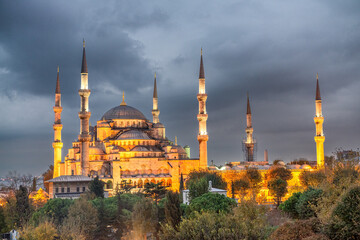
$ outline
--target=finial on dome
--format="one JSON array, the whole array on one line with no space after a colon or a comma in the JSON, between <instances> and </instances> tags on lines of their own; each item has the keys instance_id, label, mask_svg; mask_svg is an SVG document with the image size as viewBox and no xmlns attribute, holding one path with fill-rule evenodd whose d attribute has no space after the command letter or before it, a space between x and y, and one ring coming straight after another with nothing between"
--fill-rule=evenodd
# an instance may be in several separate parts
<instances>
[{"instance_id":1,"label":"finial on dome","mask_svg":"<svg viewBox=\"0 0 360 240\"><path fill-rule=\"evenodd\" d=\"M177 136L175 136L175 146L177 146Z\"/></svg>"},{"instance_id":2,"label":"finial on dome","mask_svg":"<svg viewBox=\"0 0 360 240\"><path fill-rule=\"evenodd\" d=\"M85 48L85 39L83 37L83 48Z\"/></svg>"},{"instance_id":3,"label":"finial on dome","mask_svg":"<svg viewBox=\"0 0 360 240\"><path fill-rule=\"evenodd\" d=\"M126 106L127 105L125 101L124 90L122 96L122 101L120 105L122 106Z\"/></svg>"}]
</instances>

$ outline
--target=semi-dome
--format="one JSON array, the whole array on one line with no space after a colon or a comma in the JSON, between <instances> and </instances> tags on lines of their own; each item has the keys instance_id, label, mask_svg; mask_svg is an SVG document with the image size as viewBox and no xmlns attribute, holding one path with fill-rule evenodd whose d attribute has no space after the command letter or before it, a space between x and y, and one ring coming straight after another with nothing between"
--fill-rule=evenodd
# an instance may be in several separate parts
<instances>
[{"instance_id":1,"label":"semi-dome","mask_svg":"<svg viewBox=\"0 0 360 240\"><path fill-rule=\"evenodd\" d=\"M112 108L105 113L102 118L104 120L123 119L130 119L143 120L147 120L145 116L137 109L133 107L126 105L120 105L113 108Z\"/></svg>"},{"instance_id":2,"label":"semi-dome","mask_svg":"<svg viewBox=\"0 0 360 240\"><path fill-rule=\"evenodd\" d=\"M136 139L141 139L148 140L150 139L148 135L145 133L141 131L137 130L130 130L121 134L117 139L118 140Z\"/></svg>"}]
</instances>

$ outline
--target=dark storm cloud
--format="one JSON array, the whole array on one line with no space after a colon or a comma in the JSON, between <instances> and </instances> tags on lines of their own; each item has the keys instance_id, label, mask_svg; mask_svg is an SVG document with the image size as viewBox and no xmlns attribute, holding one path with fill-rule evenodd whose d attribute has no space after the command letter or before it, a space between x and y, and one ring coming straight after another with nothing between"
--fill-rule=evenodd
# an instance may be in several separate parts
<instances>
[{"instance_id":1,"label":"dark storm cloud","mask_svg":"<svg viewBox=\"0 0 360 240\"><path fill-rule=\"evenodd\" d=\"M14 159L13 163L7 163L1 174L25 161L35 163L27 168L34 173L52 160L51 142L53 114L52 109L56 75L56 65L60 65L61 85L63 101L64 149L70 147L77 134L79 122L77 115L79 100L77 92L79 87L82 39L86 39L87 60L89 71L91 121L93 125L110 108L121 102L121 92L125 90L126 102L140 110L151 120L153 72L157 70L160 113L160 120L165 124L167 136L172 140L176 134L181 145L190 144L193 158L198 154L196 137L198 125L196 121L199 60L200 47L204 47L204 55L208 109L209 157L219 164L226 162L242 160L241 142L245 134L246 91L249 91L253 116L254 133L258 142L258 160L262 159L264 149L269 149L270 161L278 157L287 161L300 157L315 158L313 114L314 115L315 76L318 71L324 106L326 143L324 148L329 155L335 147L354 148L358 147L360 113L358 109L360 81L360 3L356 1L240 1L183 1L179 2L157 1L109 1L105 3L84 1L58 2L40 0L24 2L0 1L0 100L2 107L0 111L0 141L1 163L8 159Z\"/></svg>"}]
</instances>

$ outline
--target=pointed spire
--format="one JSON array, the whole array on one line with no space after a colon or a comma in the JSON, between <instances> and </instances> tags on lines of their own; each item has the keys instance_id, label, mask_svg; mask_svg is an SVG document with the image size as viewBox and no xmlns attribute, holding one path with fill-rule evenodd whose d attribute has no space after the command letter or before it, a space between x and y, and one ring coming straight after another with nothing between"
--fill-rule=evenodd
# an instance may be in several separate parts
<instances>
[{"instance_id":1,"label":"pointed spire","mask_svg":"<svg viewBox=\"0 0 360 240\"><path fill-rule=\"evenodd\" d=\"M249 94L247 92L247 114L251 114L251 111L249 98Z\"/></svg>"},{"instance_id":2,"label":"pointed spire","mask_svg":"<svg viewBox=\"0 0 360 240\"><path fill-rule=\"evenodd\" d=\"M86 60L85 45L85 41L83 38L83 53L82 62L81 73L88 73L87 63Z\"/></svg>"},{"instance_id":3,"label":"pointed spire","mask_svg":"<svg viewBox=\"0 0 360 240\"><path fill-rule=\"evenodd\" d=\"M57 68L57 77L56 88L55 92L56 94L60 94L61 92L60 91L60 87L59 72L59 65Z\"/></svg>"},{"instance_id":4,"label":"pointed spire","mask_svg":"<svg viewBox=\"0 0 360 240\"><path fill-rule=\"evenodd\" d=\"M154 78L154 87L153 94L153 98L158 98L157 91L156 75L156 73L155 71Z\"/></svg>"},{"instance_id":5,"label":"pointed spire","mask_svg":"<svg viewBox=\"0 0 360 240\"><path fill-rule=\"evenodd\" d=\"M199 78L200 78L204 79L205 77L204 69L203 64L202 47L201 49L201 54L200 65Z\"/></svg>"},{"instance_id":6,"label":"pointed spire","mask_svg":"<svg viewBox=\"0 0 360 240\"><path fill-rule=\"evenodd\" d=\"M122 106L126 106L127 105L125 101L124 90L122 96L122 101L120 105Z\"/></svg>"},{"instance_id":7,"label":"pointed spire","mask_svg":"<svg viewBox=\"0 0 360 240\"><path fill-rule=\"evenodd\" d=\"M321 100L320 90L319 86L318 73L317 73L316 77L317 81L316 90L316 100Z\"/></svg>"}]
</instances>

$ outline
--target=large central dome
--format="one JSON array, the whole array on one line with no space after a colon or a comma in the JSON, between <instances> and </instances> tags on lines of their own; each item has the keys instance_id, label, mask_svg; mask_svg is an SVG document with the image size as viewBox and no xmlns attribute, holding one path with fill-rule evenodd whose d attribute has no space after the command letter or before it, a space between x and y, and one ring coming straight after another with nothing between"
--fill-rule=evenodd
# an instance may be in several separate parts
<instances>
[{"instance_id":1,"label":"large central dome","mask_svg":"<svg viewBox=\"0 0 360 240\"><path fill-rule=\"evenodd\" d=\"M133 107L126 105L119 105L109 110L103 115L102 119L106 120L121 119L132 119L143 120L147 120L145 116L137 109Z\"/></svg>"}]
</instances>

